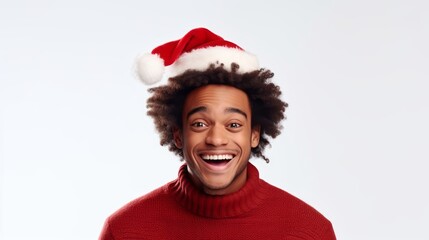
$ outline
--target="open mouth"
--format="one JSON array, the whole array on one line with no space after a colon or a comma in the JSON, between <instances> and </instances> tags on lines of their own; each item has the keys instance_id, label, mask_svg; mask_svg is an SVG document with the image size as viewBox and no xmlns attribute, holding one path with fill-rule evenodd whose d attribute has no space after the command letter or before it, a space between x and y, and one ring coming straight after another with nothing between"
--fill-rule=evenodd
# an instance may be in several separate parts
<instances>
[{"instance_id":1,"label":"open mouth","mask_svg":"<svg viewBox=\"0 0 429 240\"><path fill-rule=\"evenodd\" d=\"M206 163L214 165L222 165L226 164L235 157L235 155L229 154L212 155L206 154L204 154L200 156Z\"/></svg>"}]
</instances>

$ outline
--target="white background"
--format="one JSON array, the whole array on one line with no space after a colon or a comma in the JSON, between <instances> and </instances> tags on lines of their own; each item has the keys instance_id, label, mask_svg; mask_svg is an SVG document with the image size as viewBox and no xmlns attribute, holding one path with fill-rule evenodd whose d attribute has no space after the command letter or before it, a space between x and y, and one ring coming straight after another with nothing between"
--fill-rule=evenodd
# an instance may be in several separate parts
<instances>
[{"instance_id":1,"label":"white background","mask_svg":"<svg viewBox=\"0 0 429 240\"><path fill-rule=\"evenodd\" d=\"M160 146L151 120L146 115L147 88L133 76L133 62L138 54L150 51L159 44L180 38L191 28L203 26L232 41L258 56L261 64L277 73L274 80L283 90L283 97L289 104L283 134L273 141L266 154L271 160L270 165L259 159L252 160L260 170L263 179L296 195L316 208L333 222L338 239L408 239L429 239L429 178L428 174L429 98L428 94L429 32L428 2L423 0L299 1L140 1L85 0L63 1L2 0L0 7L0 240L37 239L96 239L107 216L127 202L175 178L181 162L165 148Z\"/></svg>"}]
</instances>

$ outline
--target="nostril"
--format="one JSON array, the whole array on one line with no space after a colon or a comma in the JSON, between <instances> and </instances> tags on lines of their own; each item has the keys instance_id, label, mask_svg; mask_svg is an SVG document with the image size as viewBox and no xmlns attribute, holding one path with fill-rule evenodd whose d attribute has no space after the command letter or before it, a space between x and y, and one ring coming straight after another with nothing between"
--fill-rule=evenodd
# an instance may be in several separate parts
<instances>
[{"instance_id":1,"label":"nostril","mask_svg":"<svg viewBox=\"0 0 429 240\"><path fill-rule=\"evenodd\" d=\"M228 143L227 138L215 137L208 137L206 138L206 142L207 144L216 145L222 145Z\"/></svg>"}]
</instances>

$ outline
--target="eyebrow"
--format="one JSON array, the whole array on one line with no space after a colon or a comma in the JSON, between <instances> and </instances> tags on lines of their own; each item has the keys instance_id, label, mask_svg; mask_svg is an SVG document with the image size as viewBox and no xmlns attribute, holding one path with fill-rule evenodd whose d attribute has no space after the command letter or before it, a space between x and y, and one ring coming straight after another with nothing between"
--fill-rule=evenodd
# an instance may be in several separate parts
<instances>
[{"instance_id":1,"label":"eyebrow","mask_svg":"<svg viewBox=\"0 0 429 240\"><path fill-rule=\"evenodd\" d=\"M230 108L226 108L224 112L229 113L237 113L243 115L247 120L247 114L243 111L237 108L229 107Z\"/></svg>"},{"instance_id":2,"label":"eyebrow","mask_svg":"<svg viewBox=\"0 0 429 240\"><path fill-rule=\"evenodd\" d=\"M243 111L237 108L231 107L224 109L225 114L226 113L237 113L243 115L247 120L247 114ZM193 114L197 113L198 112L206 112L208 107L202 106L191 109L187 114L187 118L188 118Z\"/></svg>"},{"instance_id":3,"label":"eyebrow","mask_svg":"<svg viewBox=\"0 0 429 240\"><path fill-rule=\"evenodd\" d=\"M187 114L187 119L193 114L197 113L198 112L205 112L207 111L207 107L201 106L199 107L197 107L190 110Z\"/></svg>"}]
</instances>

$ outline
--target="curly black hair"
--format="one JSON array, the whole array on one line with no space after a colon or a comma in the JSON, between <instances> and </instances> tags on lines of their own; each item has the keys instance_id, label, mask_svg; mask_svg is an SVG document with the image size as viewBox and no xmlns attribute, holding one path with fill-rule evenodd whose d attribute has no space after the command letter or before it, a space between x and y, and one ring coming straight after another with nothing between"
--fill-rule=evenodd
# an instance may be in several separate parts
<instances>
[{"instance_id":1,"label":"curly black hair","mask_svg":"<svg viewBox=\"0 0 429 240\"><path fill-rule=\"evenodd\" d=\"M241 74L238 73L239 65L233 63L230 71L225 70L222 64L218 65L212 64L206 71L201 71L189 70L178 76L169 78L167 85L150 88L148 91L153 94L147 101L147 114L154 119L155 126L160 135L160 144L168 146L169 150L180 156L183 161L183 151L175 146L173 138L173 130L178 128L182 130L182 112L184 103L187 95L193 90L202 86L213 84L218 84L232 86L245 92L248 96L251 107L252 114L251 121L252 127L256 126L260 126L260 138L259 145L251 150L253 156L262 158L268 163L269 159L263 155L264 148L271 143L269 143L268 137L275 138L280 134L282 127L280 123L285 117L284 113L288 104L280 99L281 92L279 87L270 81L274 75L270 70L263 69Z\"/></svg>"}]
</instances>

